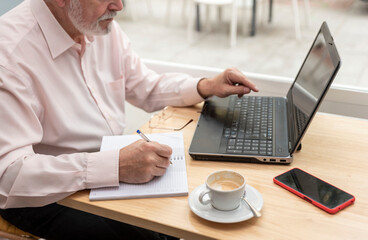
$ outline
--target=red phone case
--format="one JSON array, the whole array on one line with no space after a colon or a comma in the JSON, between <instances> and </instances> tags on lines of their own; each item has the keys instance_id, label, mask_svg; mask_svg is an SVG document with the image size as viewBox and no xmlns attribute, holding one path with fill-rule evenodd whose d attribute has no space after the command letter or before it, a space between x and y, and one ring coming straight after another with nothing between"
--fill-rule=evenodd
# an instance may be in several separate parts
<instances>
[{"instance_id":1,"label":"red phone case","mask_svg":"<svg viewBox=\"0 0 368 240\"><path fill-rule=\"evenodd\" d=\"M339 189L343 191L342 189L338 188L331 184L321 179L314 176L315 175L310 174L307 172L298 168L293 168L273 178L274 183L275 183L280 186L295 194L305 200L309 202L327 212L331 214L337 213L337 212L350 205L355 201L355 197L351 194L347 193L352 196L352 198L348 200L334 208L333 209L329 208L314 200L292 188L284 184L276 179L277 177L290 171L294 169L298 169L313 177L322 181L332 186L337 189ZM348 193L345 191L344 191L344 192Z\"/></svg>"}]
</instances>

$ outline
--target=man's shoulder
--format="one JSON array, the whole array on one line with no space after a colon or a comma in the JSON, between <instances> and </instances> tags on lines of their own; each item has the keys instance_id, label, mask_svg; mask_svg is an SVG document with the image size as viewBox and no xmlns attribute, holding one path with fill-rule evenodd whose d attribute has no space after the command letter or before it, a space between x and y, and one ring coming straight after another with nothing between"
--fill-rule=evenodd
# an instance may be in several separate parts
<instances>
[{"instance_id":1,"label":"man's shoulder","mask_svg":"<svg viewBox=\"0 0 368 240\"><path fill-rule=\"evenodd\" d=\"M0 63L4 64L16 49L22 46L22 43L27 42L28 38L32 33L37 25L37 22L34 17L28 5L26 4L21 4L21 5L12 10L0 17Z\"/></svg>"}]
</instances>

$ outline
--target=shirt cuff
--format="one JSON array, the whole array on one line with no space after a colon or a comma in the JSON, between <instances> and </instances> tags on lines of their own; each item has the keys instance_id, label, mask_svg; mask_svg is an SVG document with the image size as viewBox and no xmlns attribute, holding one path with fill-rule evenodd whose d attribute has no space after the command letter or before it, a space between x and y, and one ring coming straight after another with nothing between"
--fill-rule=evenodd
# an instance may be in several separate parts
<instances>
[{"instance_id":1,"label":"shirt cuff","mask_svg":"<svg viewBox=\"0 0 368 240\"><path fill-rule=\"evenodd\" d=\"M191 78L184 81L184 82L181 86L180 93L185 105L193 105L203 101L204 100L199 94L197 88L198 82L203 78Z\"/></svg>"},{"instance_id":2,"label":"shirt cuff","mask_svg":"<svg viewBox=\"0 0 368 240\"><path fill-rule=\"evenodd\" d=\"M119 186L119 150L110 150L112 151L107 151L92 153L88 154L86 183L86 188L97 188L111 186Z\"/></svg>"}]
</instances>

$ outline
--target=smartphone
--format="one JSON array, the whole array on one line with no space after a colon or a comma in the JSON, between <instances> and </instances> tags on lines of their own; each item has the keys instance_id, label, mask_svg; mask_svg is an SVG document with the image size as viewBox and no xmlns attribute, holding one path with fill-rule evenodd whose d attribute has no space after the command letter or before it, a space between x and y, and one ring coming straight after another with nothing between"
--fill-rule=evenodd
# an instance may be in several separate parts
<instances>
[{"instance_id":1,"label":"smartphone","mask_svg":"<svg viewBox=\"0 0 368 240\"><path fill-rule=\"evenodd\" d=\"M273 181L277 184L293 193L327 212L332 214L337 212L353 203L355 200L354 196L324 181L298 168L294 168L273 178Z\"/></svg>"}]
</instances>

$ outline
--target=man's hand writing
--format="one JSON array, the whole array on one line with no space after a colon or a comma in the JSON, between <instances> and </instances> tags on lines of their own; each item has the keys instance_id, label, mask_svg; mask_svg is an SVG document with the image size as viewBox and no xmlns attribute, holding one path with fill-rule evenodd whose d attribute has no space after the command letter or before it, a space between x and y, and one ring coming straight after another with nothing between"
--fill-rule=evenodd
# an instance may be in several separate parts
<instances>
[{"instance_id":1,"label":"man's hand writing","mask_svg":"<svg viewBox=\"0 0 368 240\"><path fill-rule=\"evenodd\" d=\"M258 92L258 88L252 82L247 79L245 75L235 68L230 68L225 70L225 71L218 75L213 78L205 78L199 81L197 88L199 94L204 98L210 97L214 95L220 97L226 97L233 94L237 94L240 97L252 91Z\"/></svg>"},{"instance_id":2,"label":"man's hand writing","mask_svg":"<svg viewBox=\"0 0 368 240\"><path fill-rule=\"evenodd\" d=\"M132 183L143 183L147 182L151 180L156 176L162 176L166 172L166 168L170 165L170 157L172 153L172 149L169 146L157 143L158 142L147 142L143 140L139 140L121 149L119 155L119 179L121 182Z\"/></svg>"}]
</instances>

